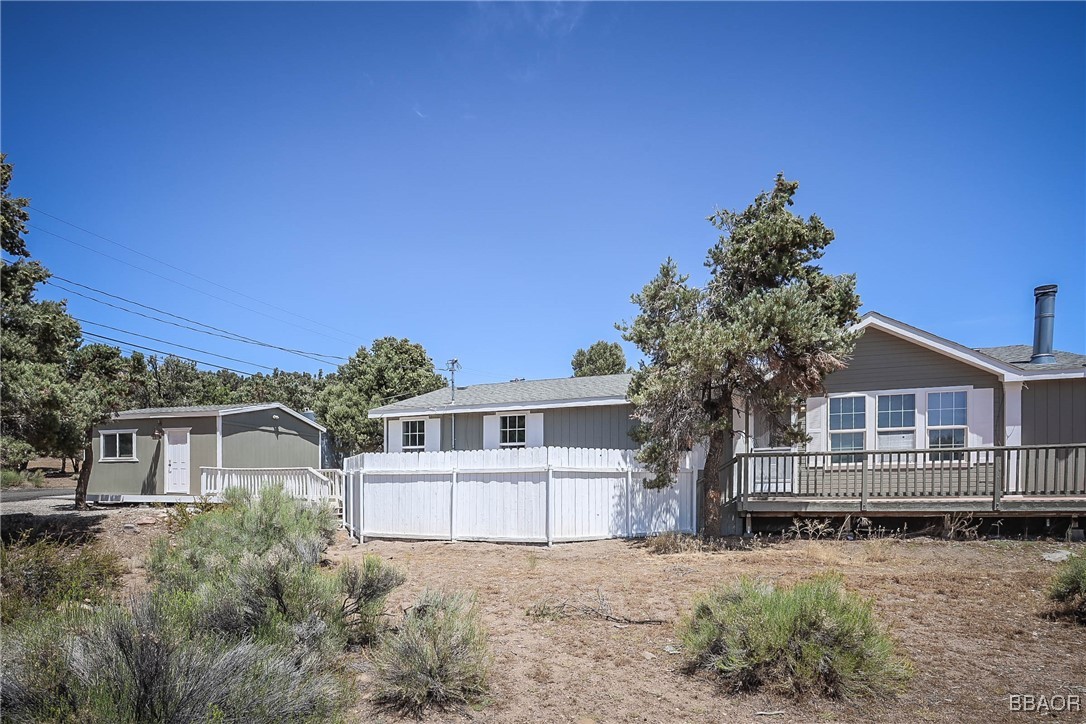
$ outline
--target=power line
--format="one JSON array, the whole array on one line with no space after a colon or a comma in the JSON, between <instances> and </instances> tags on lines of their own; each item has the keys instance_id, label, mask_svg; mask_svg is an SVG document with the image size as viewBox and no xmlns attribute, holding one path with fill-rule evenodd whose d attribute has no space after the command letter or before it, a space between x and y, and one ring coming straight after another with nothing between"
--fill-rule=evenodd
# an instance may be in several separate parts
<instances>
[{"instance_id":1,"label":"power line","mask_svg":"<svg viewBox=\"0 0 1086 724\"><path fill-rule=\"evenodd\" d=\"M247 311L284 323L319 334L330 339L336 339L331 336L304 326L280 318L210 293L206 291L178 281L169 277L131 263L125 260L81 243L33 224L27 223L27 226L65 241L79 247L126 265L182 287L225 303L231 304Z\"/></svg>"},{"instance_id":2,"label":"power line","mask_svg":"<svg viewBox=\"0 0 1086 724\"><path fill-rule=\"evenodd\" d=\"M111 342L128 347L130 351L134 348L158 353L195 363L247 376L251 376L256 373L238 370L208 362L176 354L172 352L157 349L89 332L83 331L84 336L94 337L94 338Z\"/></svg>"},{"instance_id":3,"label":"power line","mask_svg":"<svg viewBox=\"0 0 1086 724\"><path fill-rule=\"evenodd\" d=\"M301 356L327 364L338 364L334 360L347 360L348 358L336 355L308 352L265 342L179 315L86 285L55 274L45 282L67 292L113 308L166 324L226 339L278 350ZM51 279L59 279L69 284L112 298L207 328L208 331L172 322L124 308L89 296L55 283Z\"/></svg>"},{"instance_id":4,"label":"power line","mask_svg":"<svg viewBox=\"0 0 1086 724\"><path fill-rule=\"evenodd\" d=\"M290 310L244 293L230 287L177 266L127 245L114 240L43 210L27 205L27 208L95 237L114 245L127 250L209 284L224 289L240 296L308 321L314 321ZM327 328L351 336L355 336L350 333L320 322L316 323Z\"/></svg>"},{"instance_id":5,"label":"power line","mask_svg":"<svg viewBox=\"0 0 1086 724\"><path fill-rule=\"evenodd\" d=\"M275 371L277 368L241 359L235 358L201 349L187 346L178 343L133 332L101 323L73 317L75 320L84 324L89 324L149 340L166 344L183 349L213 356L223 359L269 370Z\"/></svg>"}]
</instances>

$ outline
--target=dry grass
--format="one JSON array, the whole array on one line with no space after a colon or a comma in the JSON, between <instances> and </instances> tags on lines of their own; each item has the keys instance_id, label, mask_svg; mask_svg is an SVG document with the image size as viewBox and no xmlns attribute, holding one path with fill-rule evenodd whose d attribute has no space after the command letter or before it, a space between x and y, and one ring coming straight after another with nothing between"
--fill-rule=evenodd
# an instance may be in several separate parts
<instances>
[{"instance_id":1,"label":"dry grass","mask_svg":"<svg viewBox=\"0 0 1086 724\"><path fill-rule=\"evenodd\" d=\"M1009 693L1086 693L1086 626L1044 618L1046 586L1056 567L1040 558L1050 545L1025 542L952 542L937 540L794 541L742 551L656 555L640 542L610 541L557 545L552 548L475 543L372 541L354 548L344 537L328 551L332 559L357 559L365 552L379 555L405 570L408 582L390 595L390 610L409 608L425 587L473 588L494 656L488 703L474 716L488 722L571 721L590 719L600 722L682 721L687 722L758 721L932 722L1007 721ZM875 612L915 668L914 678L896 703L874 702L860 708L815 698L802 702L761 694L725 695L712 680L683 674L676 625L700 592L751 574L785 587L828 568L842 573L846 590L874 599ZM633 619L661 619L665 625L630 625L578 614L559 604L588 604L597 589L604 591L613 613ZM430 721L462 720L462 714L429 714ZM371 719L380 714L364 705L354 718ZM782 711L778 717L754 716L765 711Z\"/></svg>"}]
</instances>

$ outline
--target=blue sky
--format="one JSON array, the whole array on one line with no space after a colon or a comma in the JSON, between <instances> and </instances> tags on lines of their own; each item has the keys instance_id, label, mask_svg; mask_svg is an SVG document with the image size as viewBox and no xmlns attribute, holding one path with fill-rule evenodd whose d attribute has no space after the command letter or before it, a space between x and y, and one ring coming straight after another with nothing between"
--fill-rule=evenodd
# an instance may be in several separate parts
<instances>
[{"instance_id":1,"label":"blue sky","mask_svg":"<svg viewBox=\"0 0 1086 724\"><path fill-rule=\"evenodd\" d=\"M14 192L32 197L33 206L154 258L145 257L35 212L32 224L155 273L157 277L35 229L28 239L36 257L69 279L278 345L344 356L384 334L420 341L439 365L456 355L464 383L567 375L572 352L598 339L619 340L613 324L636 313L629 300L670 254L699 282L715 232L704 219L717 207L743 207L781 171L801 182L796 211L819 214L838 234L824 262L833 273L855 272L866 311L873 309L971 346L1031 343L1033 286L1058 283L1056 347L1082 353L1086 347L1086 9L1083 3L757 4L320 4L4 3L2 7L2 147L16 167ZM54 290L80 318L260 364L313 371L330 365L172 328ZM135 341L133 336L87 325L86 329Z\"/></svg>"}]
</instances>

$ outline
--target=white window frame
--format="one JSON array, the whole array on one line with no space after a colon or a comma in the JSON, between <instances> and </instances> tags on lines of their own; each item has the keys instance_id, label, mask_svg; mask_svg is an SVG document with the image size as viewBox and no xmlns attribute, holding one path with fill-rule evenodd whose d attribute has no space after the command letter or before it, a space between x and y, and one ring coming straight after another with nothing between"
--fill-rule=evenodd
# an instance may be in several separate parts
<instances>
[{"instance_id":1,"label":"white window frame","mask_svg":"<svg viewBox=\"0 0 1086 724\"><path fill-rule=\"evenodd\" d=\"M400 420L401 424L400 435L401 447L401 451L406 452L422 452L426 450L426 418L405 418ZM419 436L419 444L410 446L406 444L408 434ZM419 430L409 433L407 427L409 423L416 423L420 426Z\"/></svg>"},{"instance_id":2,"label":"white window frame","mask_svg":"<svg viewBox=\"0 0 1086 724\"><path fill-rule=\"evenodd\" d=\"M849 451L833 451L833 436L837 434L861 434L862 440L860 451L868 449L867 442L869 438L870 416L868 396L864 393L858 393L851 392L831 395L826 405L827 452L831 455L828 459L830 467L850 467L862 465L862 453L861 461L835 460L835 456L857 454ZM830 423L832 399L858 398L864 401L863 407L865 424L863 428L832 429Z\"/></svg>"},{"instance_id":3,"label":"white window frame","mask_svg":"<svg viewBox=\"0 0 1086 724\"><path fill-rule=\"evenodd\" d=\"M969 456L965 453L958 453L956 458L952 451L970 447L970 397L967 390L957 389L953 390L929 390L925 395L925 447L932 450L938 449L939 453L929 454L929 462L933 464L956 464L967 462ZM935 425L929 424L928 417L930 410L927 394L947 394L949 393L965 393L966 400L965 404L966 420L965 424ZM961 448L955 447L932 448L930 440L930 432L945 430L962 430L963 444ZM946 455L943 451L947 451L951 455Z\"/></svg>"},{"instance_id":4,"label":"white window frame","mask_svg":"<svg viewBox=\"0 0 1086 724\"><path fill-rule=\"evenodd\" d=\"M500 448L527 448L527 429L528 415L525 413L512 413L498 415L498 442ZM510 430L520 430L524 439L520 442L505 442L502 440L503 434ZM520 418L522 423L521 427L505 429L504 425L504 421L511 418Z\"/></svg>"},{"instance_id":5,"label":"white window frame","mask_svg":"<svg viewBox=\"0 0 1086 724\"><path fill-rule=\"evenodd\" d=\"M875 403L875 427L874 450L884 450L879 445L880 433L911 433L913 438L913 446L907 449L915 450L917 442L917 394L910 392L879 392L874 395ZM881 427L879 419L880 410L878 404L880 398L903 397L911 394L913 398L913 426L895 426ZM897 452L902 452L902 449L887 448L886 451L890 453ZM889 410L891 415L895 411Z\"/></svg>"},{"instance_id":6,"label":"white window frame","mask_svg":"<svg viewBox=\"0 0 1086 724\"><path fill-rule=\"evenodd\" d=\"M854 391L827 394L823 420L825 428L826 442L827 468L843 468L860 465L860 463L832 463L833 455L849 454L845 452L833 452L831 435L835 432L854 432L859 430L829 430L830 399L846 397L866 397L865 414L866 431L865 440L874 440L877 447L877 400L879 396L913 394L915 402L915 440L923 442L924 446L915 449L928 449L927 405L929 393L960 392L966 393L967 423L971 421L974 414L972 408L974 387L970 385ZM961 460L939 460L928 454L917 456L917 462L909 465L910 467L923 466L928 467L962 465L971 466L976 463L974 455L963 455ZM876 467L895 464L890 461L880 461L877 456L868 463ZM967 424L965 429L965 449L970 448L971 427ZM950 427L959 428L963 426L937 426L937 428Z\"/></svg>"},{"instance_id":7,"label":"white window frame","mask_svg":"<svg viewBox=\"0 0 1086 724\"><path fill-rule=\"evenodd\" d=\"M106 430L99 430L99 457L98 462L138 462L137 448L138 434L138 429L110 429ZM131 456L120 456L119 434L130 434L132 437L132 452ZM107 457L105 453L105 440L106 436L118 436L116 447L118 454L117 456Z\"/></svg>"}]
</instances>

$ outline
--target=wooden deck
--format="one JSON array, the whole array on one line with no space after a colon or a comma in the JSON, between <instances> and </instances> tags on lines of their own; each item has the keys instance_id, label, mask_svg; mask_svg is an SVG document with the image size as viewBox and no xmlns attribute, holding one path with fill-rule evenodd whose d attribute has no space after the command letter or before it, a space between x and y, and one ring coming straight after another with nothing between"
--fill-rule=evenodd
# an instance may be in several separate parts
<instances>
[{"instance_id":1,"label":"wooden deck","mask_svg":"<svg viewBox=\"0 0 1086 724\"><path fill-rule=\"evenodd\" d=\"M845 515L861 513L866 516L917 516L959 513L1006 516L1086 515L1086 444L1066 445L914 450L895 451L869 450L840 453L814 453L791 450L738 454L725 469L726 500L740 516Z\"/></svg>"}]
</instances>

